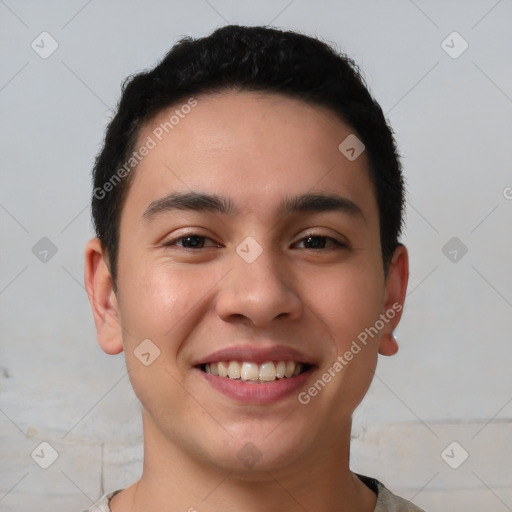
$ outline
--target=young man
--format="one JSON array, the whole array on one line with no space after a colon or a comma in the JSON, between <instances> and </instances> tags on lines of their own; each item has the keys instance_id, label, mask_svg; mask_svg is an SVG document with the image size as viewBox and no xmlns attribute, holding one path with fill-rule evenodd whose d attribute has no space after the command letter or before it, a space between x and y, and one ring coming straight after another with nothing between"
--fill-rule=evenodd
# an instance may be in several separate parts
<instances>
[{"instance_id":1,"label":"young man","mask_svg":"<svg viewBox=\"0 0 512 512\"><path fill-rule=\"evenodd\" d=\"M87 244L85 278L101 348L110 355L124 351L131 384L141 403L144 435L144 461L141 479L128 488L109 493L91 511L133 512L302 511L328 512L413 511L421 510L393 494L375 479L351 473L349 466L351 415L370 386L379 354L392 355L399 349L392 333L400 320L408 279L408 254L399 242L404 204L403 180L392 134L379 107L367 91L354 63L318 40L294 33L259 27L226 26L206 38L181 40L157 67L128 81L95 165L92 207L97 236Z\"/></svg>"}]
</instances>

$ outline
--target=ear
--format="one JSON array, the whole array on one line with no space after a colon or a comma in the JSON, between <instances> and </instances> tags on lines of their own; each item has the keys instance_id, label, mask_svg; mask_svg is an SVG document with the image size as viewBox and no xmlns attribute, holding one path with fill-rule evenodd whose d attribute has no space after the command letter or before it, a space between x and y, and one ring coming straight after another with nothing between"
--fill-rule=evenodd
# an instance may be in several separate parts
<instances>
[{"instance_id":1,"label":"ear","mask_svg":"<svg viewBox=\"0 0 512 512\"><path fill-rule=\"evenodd\" d=\"M385 285L384 304L383 314L387 320L381 334L379 345L379 353L388 356L394 355L398 350L398 345L396 340L393 335L393 331L397 326L402 315L406 293L409 275L409 264L408 251L404 245L399 244L393 255Z\"/></svg>"},{"instance_id":2,"label":"ear","mask_svg":"<svg viewBox=\"0 0 512 512\"><path fill-rule=\"evenodd\" d=\"M98 343L107 354L118 354L123 350L122 335L118 303L113 287L113 283L106 254L99 239L94 238L87 243L85 251L85 286L92 309L97 332Z\"/></svg>"}]
</instances>

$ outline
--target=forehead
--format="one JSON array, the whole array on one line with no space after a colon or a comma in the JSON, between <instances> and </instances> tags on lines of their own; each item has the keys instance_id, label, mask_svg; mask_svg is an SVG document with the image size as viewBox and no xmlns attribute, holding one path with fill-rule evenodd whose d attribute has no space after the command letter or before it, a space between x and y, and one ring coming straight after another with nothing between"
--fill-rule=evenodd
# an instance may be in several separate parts
<instances>
[{"instance_id":1,"label":"forehead","mask_svg":"<svg viewBox=\"0 0 512 512\"><path fill-rule=\"evenodd\" d=\"M283 196L295 197L306 192L338 193L357 203L370 219L376 215L376 204L365 152L351 162L338 147L348 137L354 137L353 130L328 109L299 100L276 94L248 92L229 92L220 94L196 96L193 104L188 99L162 111L146 124L139 135L138 147L151 140L152 148L137 166L125 205L136 208L140 217L148 204L172 192L188 192L213 193L235 199L238 211L244 213L260 213L264 205L266 214L272 205L281 206ZM184 106L194 104L192 108Z\"/></svg>"}]
</instances>

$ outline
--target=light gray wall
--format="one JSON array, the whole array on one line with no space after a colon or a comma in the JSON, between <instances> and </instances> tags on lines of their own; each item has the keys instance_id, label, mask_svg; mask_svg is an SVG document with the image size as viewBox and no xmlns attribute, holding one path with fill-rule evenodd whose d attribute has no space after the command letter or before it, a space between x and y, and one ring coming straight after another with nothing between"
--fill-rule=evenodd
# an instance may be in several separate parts
<instances>
[{"instance_id":1,"label":"light gray wall","mask_svg":"<svg viewBox=\"0 0 512 512\"><path fill-rule=\"evenodd\" d=\"M407 228L403 239L411 254L411 279L404 317L397 332L401 348L395 357L381 359L372 389L355 415L352 469L381 479L386 485L429 510L512 511L512 340L512 229L512 67L512 0L272 1L199 0L183 1L45 1L1 0L0 5L0 137L1 143L0 242L0 511L64 512L86 508L104 492L127 486L139 476L142 458L140 407L130 387L122 355L108 356L99 349L83 282L83 246L92 235L89 206L91 166L120 90L120 81L129 74L153 65L181 35L204 35L226 22L275 25L315 34L333 42L356 59L396 131L408 185ZM43 263L31 251L46 236L58 251ZM58 42L58 49L45 60L30 47L33 40L39 52L51 50L51 40L38 37L45 30ZM460 260L451 262L442 249L453 236L459 239L456 247ZM50 463L53 448L59 456L45 471L33 461ZM455 59L464 44L455 31L470 45L467 50ZM451 468L461 462L465 449L470 457L456 469ZM468 252L460 258L462 243Z\"/></svg>"}]
</instances>

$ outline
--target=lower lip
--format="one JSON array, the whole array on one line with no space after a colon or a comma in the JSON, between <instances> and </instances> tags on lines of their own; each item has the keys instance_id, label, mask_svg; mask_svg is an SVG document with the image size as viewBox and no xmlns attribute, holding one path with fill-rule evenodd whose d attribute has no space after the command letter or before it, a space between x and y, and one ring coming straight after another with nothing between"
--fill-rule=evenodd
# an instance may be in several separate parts
<instances>
[{"instance_id":1,"label":"lower lip","mask_svg":"<svg viewBox=\"0 0 512 512\"><path fill-rule=\"evenodd\" d=\"M312 368L295 377L278 379L274 381L263 383L257 382L253 383L215 376L198 370L210 385L223 394L239 402L255 404L269 404L277 402L286 398L294 394L298 394L306 381L312 373Z\"/></svg>"}]
</instances>

